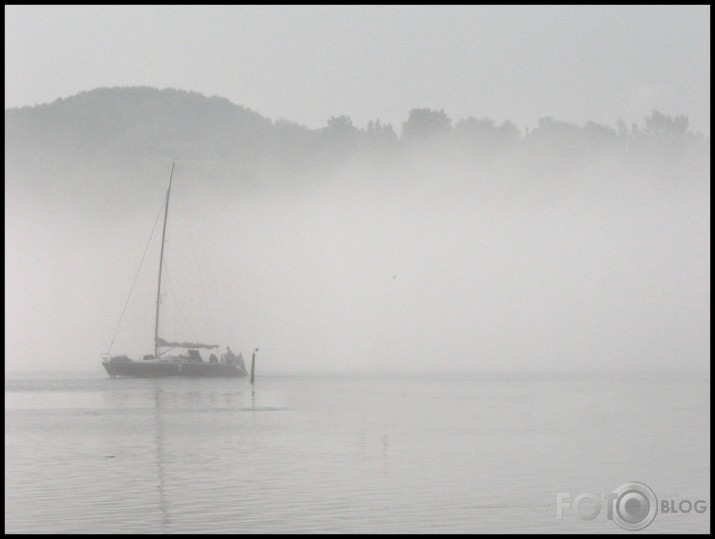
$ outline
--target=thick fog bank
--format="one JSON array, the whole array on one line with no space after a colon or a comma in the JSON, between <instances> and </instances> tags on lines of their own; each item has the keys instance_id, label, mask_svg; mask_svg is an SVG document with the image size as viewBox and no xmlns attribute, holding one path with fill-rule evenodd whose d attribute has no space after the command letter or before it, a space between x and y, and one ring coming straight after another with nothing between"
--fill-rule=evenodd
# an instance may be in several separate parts
<instances>
[{"instance_id":1,"label":"thick fog bank","mask_svg":"<svg viewBox=\"0 0 715 539\"><path fill-rule=\"evenodd\" d=\"M381 164L356 161L316 172L259 181L197 163L177 163L168 222L161 335L167 338L228 344L247 355L258 345L266 372L364 371L623 370L701 370L709 368L709 161L669 168L605 160L540 167L506 158L481 163L416 154ZM75 206L13 188L6 193L6 370L91 368L108 348L161 205L168 179L169 163L158 163L139 185L114 185L116 203L86 211L96 198L78 198ZM110 352L138 356L152 351L160 220Z\"/></svg>"}]
</instances>

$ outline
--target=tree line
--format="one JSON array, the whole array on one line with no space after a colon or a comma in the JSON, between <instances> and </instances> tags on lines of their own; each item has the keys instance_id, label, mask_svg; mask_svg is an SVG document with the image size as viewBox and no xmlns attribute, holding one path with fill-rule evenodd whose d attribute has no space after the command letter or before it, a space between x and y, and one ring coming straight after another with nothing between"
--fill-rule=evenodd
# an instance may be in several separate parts
<instances>
[{"instance_id":1,"label":"tree line","mask_svg":"<svg viewBox=\"0 0 715 539\"><path fill-rule=\"evenodd\" d=\"M413 108L398 132L391 124L375 119L358 128L348 115L330 117L324 127L313 129L285 119L271 120L221 97L207 97L195 92L143 87L102 88L38 106L7 109L5 113L6 166L48 155L61 156L68 163L84 159L154 159L162 157L227 161L247 166L270 163L285 167L340 163L348 159L388 159L416 151L437 155L442 152L485 160L504 153L570 159L607 152L622 155L633 154L674 158L709 148L709 139L689 130L688 118L682 115L670 116L654 109L640 124L629 125L619 119L615 127L589 121L581 125L546 117L540 119L534 128L521 131L510 119L499 123L488 117L452 120L444 110Z\"/></svg>"}]
</instances>

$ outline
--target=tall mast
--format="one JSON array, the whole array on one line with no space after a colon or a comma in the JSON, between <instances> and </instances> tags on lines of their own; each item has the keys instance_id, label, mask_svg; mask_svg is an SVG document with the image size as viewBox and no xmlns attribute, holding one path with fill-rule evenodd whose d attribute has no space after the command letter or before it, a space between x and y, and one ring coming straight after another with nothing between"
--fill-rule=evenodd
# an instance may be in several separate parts
<instances>
[{"instance_id":1,"label":"tall mast","mask_svg":"<svg viewBox=\"0 0 715 539\"><path fill-rule=\"evenodd\" d=\"M173 175L174 163L173 161L172 163L169 182L166 194L165 208L165 212L162 235L160 256L157 293L156 306L155 328L154 345L154 357L158 359L158 344L159 318L160 306L161 284L163 257L165 238L166 227L168 214L170 193Z\"/></svg>"}]
</instances>

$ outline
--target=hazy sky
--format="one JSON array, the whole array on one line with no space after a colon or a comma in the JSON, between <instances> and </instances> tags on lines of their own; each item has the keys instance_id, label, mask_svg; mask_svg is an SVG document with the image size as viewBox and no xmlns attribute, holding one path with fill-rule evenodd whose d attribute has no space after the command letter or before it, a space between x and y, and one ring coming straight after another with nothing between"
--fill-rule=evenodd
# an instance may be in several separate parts
<instances>
[{"instance_id":1,"label":"hazy sky","mask_svg":"<svg viewBox=\"0 0 715 539\"><path fill-rule=\"evenodd\" d=\"M709 262L710 256L709 153L691 156L693 163L631 157L562 161L520 159L464 160L416 151L382 167L357 160L273 179L280 162L267 162L245 190L240 168L213 168L217 163L178 157L168 235L161 333L169 339L227 343L247 354L257 346L273 372L363 370L568 370L709 369ZM470 116L514 121L522 131L546 116L569 122L640 123L653 111L690 117L690 128L710 135L710 7L270 6L12 6L6 8L6 107L36 104L106 86L170 87L222 96L272 119L284 118L317 128L334 115L349 115L359 128L372 118L393 124L398 133L412 108L444 109L454 121ZM76 146L79 166L56 170L52 147L39 147L51 164L43 168L25 159L6 169L6 371L38 368L99 369L98 356L104 351L138 357L152 348L158 247L152 248L131 303L125 303L147 235L161 205L169 162L135 163L141 173L127 177L131 164L120 172ZM122 306L128 305L125 325L113 340ZM208 251L198 260L193 241ZM29 143L21 157L39 149ZM197 209L181 211L183 199ZM220 186L235 186L229 196ZM47 186L63 196L49 196Z\"/></svg>"},{"instance_id":2,"label":"hazy sky","mask_svg":"<svg viewBox=\"0 0 715 539\"><path fill-rule=\"evenodd\" d=\"M545 116L581 124L588 120L615 126L619 117L630 123L639 122L654 109L667 114L689 116L691 129L710 135L710 6L257 6L5 6L5 107L34 105L99 87L143 85L181 89L222 96L272 119L284 118L312 127L323 127L329 117L346 114L361 128L372 118L393 124L398 133L411 108L444 109L452 119L488 116L499 122L510 118L522 130Z\"/></svg>"}]
</instances>

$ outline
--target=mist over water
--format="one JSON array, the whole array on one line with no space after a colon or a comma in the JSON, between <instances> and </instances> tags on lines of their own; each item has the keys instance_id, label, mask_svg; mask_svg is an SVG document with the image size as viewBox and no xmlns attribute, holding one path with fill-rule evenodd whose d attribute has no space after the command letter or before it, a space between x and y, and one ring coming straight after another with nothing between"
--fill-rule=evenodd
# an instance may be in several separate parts
<instances>
[{"instance_id":1,"label":"mist over water","mask_svg":"<svg viewBox=\"0 0 715 539\"><path fill-rule=\"evenodd\" d=\"M623 530L603 512L591 521L582 520L568 506L557 519L556 493L608 493L632 479L646 483L662 499L710 501L709 456L709 377L671 373L664 375L504 374L398 375L258 376L255 387L236 379L112 379L100 375L10 378L5 384L6 474L6 531L13 533L328 533L382 532L449 533L615 533ZM645 532L708 532L709 512L658 515Z\"/></svg>"},{"instance_id":2,"label":"mist over water","mask_svg":"<svg viewBox=\"0 0 715 539\"><path fill-rule=\"evenodd\" d=\"M616 163L592 160L584 165L549 163L539 168L506 155L483 163L418 151L383 165L353 160L337 167L311 170L303 177L269 176L262 182L197 161L177 159L168 223L160 334L166 338L227 344L247 354L259 345L268 372L447 371L707 370L709 353L709 184L702 160L669 170L652 163ZM156 162L137 185L127 179L110 205L98 189L78 188L72 202L11 186L6 202L6 370L85 370L93 367L109 345L164 196L170 163ZM136 357L152 351L160 220L111 351ZM99 178L76 178L75 184L89 186Z\"/></svg>"}]
</instances>

